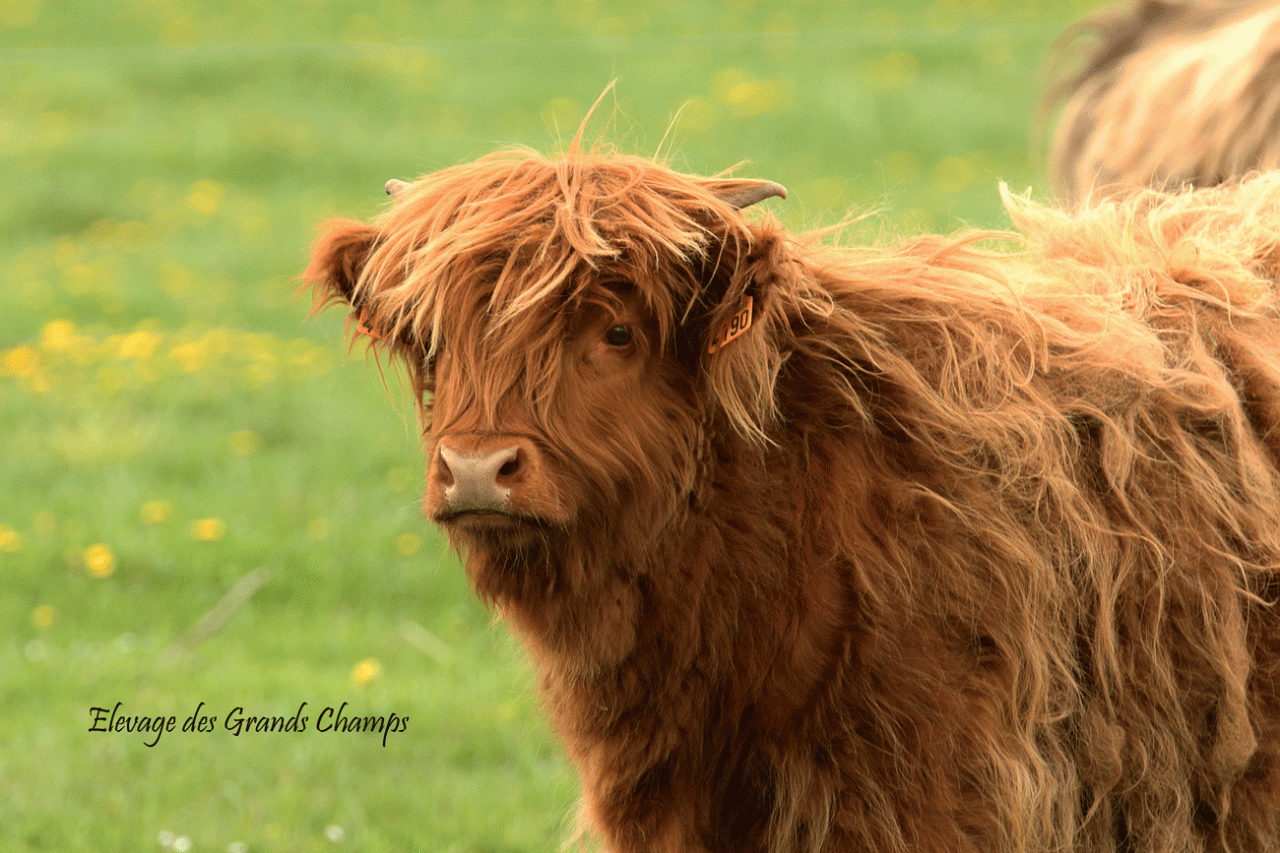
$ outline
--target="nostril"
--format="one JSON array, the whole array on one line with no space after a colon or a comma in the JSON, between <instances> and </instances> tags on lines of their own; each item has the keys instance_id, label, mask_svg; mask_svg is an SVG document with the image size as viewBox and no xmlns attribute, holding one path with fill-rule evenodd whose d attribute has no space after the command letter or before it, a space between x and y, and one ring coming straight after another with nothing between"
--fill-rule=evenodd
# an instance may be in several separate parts
<instances>
[{"instance_id":1,"label":"nostril","mask_svg":"<svg viewBox=\"0 0 1280 853\"><path fill-rule=\"evenodd\" d=\"M448 452L442 448L436 455L435 475L441 484L447 487L454 484L454 478L453 473L447 461Z\"/></svg>"},{"instance_id":2,"label":"nostril","mask_svg":"<svg viewBox=\"0 0 1280 853\"><path fill-rule=\"evenodd\" d=\"M501 465L497 472L498 476L503 477L509 477L515 475L521 467L521 460L518 450L513 452L512 457Z\"/></svg>"}]
</instances>

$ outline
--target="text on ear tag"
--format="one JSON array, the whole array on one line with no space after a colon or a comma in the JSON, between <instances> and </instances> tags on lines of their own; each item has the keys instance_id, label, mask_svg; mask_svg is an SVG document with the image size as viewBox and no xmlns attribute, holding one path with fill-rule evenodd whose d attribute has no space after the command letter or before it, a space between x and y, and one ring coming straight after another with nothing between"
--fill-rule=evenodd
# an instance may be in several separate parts
<instances>
[{"instance_id":1,"label":"text on ear tag","mask_svg":"<svg viewBox=\"0 0 1280 853\"><path fill-rule=\"evenodd\" d=\"M708 350L709 354L715 352L746 331L752 325L752 314L753 300L750 295L745 295L733 315L717 329L711 338Z\"/></svg>"},{"instance_id":2,"label":"text on ear tag","mask_svg":"<svg viewBox=\"0 0 1280 853\"><path fill-rule=\"evenodd\" d=\"M365 312L361 311L358 318L357 325L357 333L366 335L375 340L381 340L383 336L376 332L367 324Z\"/></svg>"}]
</instances>

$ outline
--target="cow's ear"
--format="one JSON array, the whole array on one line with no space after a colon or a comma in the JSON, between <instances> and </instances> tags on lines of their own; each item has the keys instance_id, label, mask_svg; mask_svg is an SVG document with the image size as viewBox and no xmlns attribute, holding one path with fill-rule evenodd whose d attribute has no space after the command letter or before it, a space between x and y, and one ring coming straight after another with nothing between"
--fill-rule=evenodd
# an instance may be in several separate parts
<instances>
[{"instance_id":1,"label":"cow's ear","mask_svg":"<svg viewBox=\"0 0 1280 853\"><path fill-rule=\"evenodd\" d=\"M739 220L735 222L717 222L707 229L714 235L702 255L699 267L696 271L698 296L684 319L685 353L697 361L731 347L748 336L768 308L779 272L788 266L782 257L786 251L775 223L754 224Z\"/></svg>"},{"instance_id":2,"label":"cow's ear","mask_svg":"<svg viewBox=\"0 0 1280 853\"><path fill-rule=\"evenodd\" d=\"M322 224L319 236L312 246L310 263L302 276L313 289L318 307L338 301L345 303L358 311L361 307L357 290L362 273L372 254L380 242L380 231L374 226L353 220L335 219Z\"/></svg>"},{"instance_id":3,"label":"cow's ear","mask_svg":"<svg viewBox=\"0 0 1280 853\"><path fill-rule=\"evenodd\" d=\"M313 245L311 261L302 277L313 287L316 310L335 302L344 303L350 307L356 333L392 347L399 345L410 348L414 342L412 333L381 316L380 307L365 270L383 241L383 234L376 226L352 220L338 219L328 221L321 226L320 235ZM397 328L383 329L388 324ZM378 289L385 289L385 280Z\"/></svg>"},{"instance_id":4,"label":"cow's ear","mask_svg":"<svg viewBox=\"0 0 1280 853\"><path fill-rule=\"evenodd\" d=\"M709 229L717 235L705 257L701 285L701 297L703 313L701 349L704 354L712 354L747 332L765 307L770 283L774 275L773 263L777 241L770 228L739 221L724 220ZM737 211L770 198L787 198L786 188L772 181L741 179L705 179L702 187Z\"/></svg>"},{"instance_id":5,"label":"cow's ear","mask_svg":"<svg viewBox=\"0 0 1280 853\"><path fill-rule=\"evenodd\" d=\"M775 326L780 320L779 295L788 289L787 277L794 266L787 261L787 247L774 226L747 225L748 239L737 233L725 237L706 257L698 316L690 318L688 343L697 348L685 354L696 362L698 371L707 378L710 393L738 432L753 442L768 443L768 434L777 420L775 389L779 369L785 358Z\"/></svg>"}]
</instances>

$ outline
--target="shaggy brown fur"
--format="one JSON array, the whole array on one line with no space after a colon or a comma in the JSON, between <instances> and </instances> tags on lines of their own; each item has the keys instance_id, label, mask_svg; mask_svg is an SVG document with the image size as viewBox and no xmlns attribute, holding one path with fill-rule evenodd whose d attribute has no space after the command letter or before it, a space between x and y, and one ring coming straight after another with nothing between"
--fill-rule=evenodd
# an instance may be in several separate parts
<instances>
[{"instance_id":1,"label":"shaggy brown fur","mask_svg":"<svg viewBox=\"0 0 1280 853\"><path fill-rule=\"evenodd\" d=\"M619 853L888 851L1226 851L1259 853L1280 848L1280 496L1280 315L1280 174L1180 197L1151 193L1070 215L1005 198L1022 235L921 236L889 249L837 249L788 235L774 220L750 221L725 200L728 184L679 174L644 159L573 152L557 160L511 151L419 179L374 223L327 222L306 275L322 300L344 300L407 366L420 393L429 470L426 508L464 551L473 588L511 624L538 665L546 707L581 774L584 826ZM538 464L505 513L451 510L440 448L461 436L476 444L510 435ZM747 294L755 301L751 328L711 355L706 343Z\"/></svg>"},{"instance_id":2,"label":"shaggy brown fur","mask_svg":"<svg viewBox=\"0 0 1280 853\"><path fill-rule=\"evenodd\" d=\"M1280 167L1280 6L1272 0L1228 0L1224 2L1192 2L1173 0L1125 0L1124 5L1101 13L1070 29L1062 41L1063 48L1082 44L1081 36L1089 32L1097 37L1081 68L1052 87L1046 102L1065 101L1051 149L1049 170L1065 199L1078 199L1096 188L1104 192L1136 187L1210 186L1255 170Z\"/></svg>"}]
</instances>

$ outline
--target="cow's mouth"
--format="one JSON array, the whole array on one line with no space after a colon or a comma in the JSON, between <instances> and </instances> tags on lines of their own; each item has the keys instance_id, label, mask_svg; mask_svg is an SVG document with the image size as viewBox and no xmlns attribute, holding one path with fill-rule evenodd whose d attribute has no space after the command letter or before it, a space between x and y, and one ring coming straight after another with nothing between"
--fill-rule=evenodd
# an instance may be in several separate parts
<instances>
[{"instance_id":1,"label":"cow's mouth","mask_svg":"<svg viewBox=\"0 0 1280 853\"><path fill-rule=\"evenodd\" d=\"M547 522L533 516L512 514L493 510L464 510L460 511L445 511L434 517L433 521L445 528L449 533L475 546L493 551L523 551L547 541L551 528Z\"/></svg>"}]
</instances>

